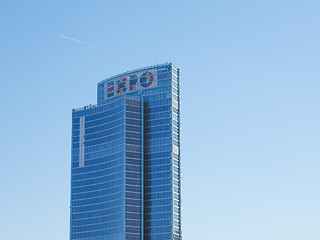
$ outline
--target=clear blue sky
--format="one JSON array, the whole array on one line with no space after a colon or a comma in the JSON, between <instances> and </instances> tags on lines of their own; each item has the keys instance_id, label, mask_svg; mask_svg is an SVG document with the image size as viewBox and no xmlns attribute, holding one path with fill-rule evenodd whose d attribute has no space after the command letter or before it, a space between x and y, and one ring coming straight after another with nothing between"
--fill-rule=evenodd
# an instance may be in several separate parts
<instances>
[{"instance_id":1,"label":"clear blue sky","mask_svg":"<svg viewBox=\"0 0 320 240\"><path fill-rule=\"evenodd\" d=\"M61 240L68 239L69 225L69 204L71 109L96 102L96 83L107 77L125 71L168 61L181 68L182 118L183 230L184 240L206 239L211 240L320 240L320 109L320 2L316 0L270 0L266 1L248 0L190 1L186 0L138 1L78 1L4 1L0 2L0 99L2 103L0 125L1 164L0 173L0 240ZM66 36L83 42L73 41Z\"/></svg>"}]
</instances>

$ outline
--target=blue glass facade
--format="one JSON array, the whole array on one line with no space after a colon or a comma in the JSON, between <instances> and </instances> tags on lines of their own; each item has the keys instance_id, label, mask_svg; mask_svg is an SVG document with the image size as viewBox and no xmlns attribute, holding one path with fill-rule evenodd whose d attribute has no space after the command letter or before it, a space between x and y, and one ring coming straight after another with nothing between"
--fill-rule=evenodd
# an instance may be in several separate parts
<instances>
[{"instance_id":1,"label":"blue glass facade","mask_svg":"<svg viewBox=\"0 0 320 240\"><path fill-rule=\"evenodd\" d=\"M179 70L171 64L164 64L136 70L117 75L98 83L98 104L84 107L72 111L72 162L70 228L70 239L105 240L136 239L143 240L181 239L180 153L180 103Z\"/></svg>"}]
</instances>

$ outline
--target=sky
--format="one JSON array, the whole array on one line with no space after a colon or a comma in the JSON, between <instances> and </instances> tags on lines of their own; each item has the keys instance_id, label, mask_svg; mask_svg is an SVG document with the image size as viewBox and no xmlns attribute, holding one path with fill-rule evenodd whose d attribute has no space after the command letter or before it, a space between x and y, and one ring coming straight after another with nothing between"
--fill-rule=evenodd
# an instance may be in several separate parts
<instances>
[{"instance_id":1,"label":"sky","mask_svg":"<svg viewBox=\"0 0 320 240\"><path fill-rule=\"evenodd\" d=\"M32 1L2 0L0 4L0 99L1 103L0 138L1 165L0 170L0 239L48 240L69 239L69 223L71 112L72 108L96 103L96 84L107 77L136 68L170 62L181 69L182 230L184 240L204 239L209 240L320 240L320 234L320 123L319 105L320 101L320 2L316 0L242 0L204 0L120 1L108 0Z\"/></svg>"}]
</instances>

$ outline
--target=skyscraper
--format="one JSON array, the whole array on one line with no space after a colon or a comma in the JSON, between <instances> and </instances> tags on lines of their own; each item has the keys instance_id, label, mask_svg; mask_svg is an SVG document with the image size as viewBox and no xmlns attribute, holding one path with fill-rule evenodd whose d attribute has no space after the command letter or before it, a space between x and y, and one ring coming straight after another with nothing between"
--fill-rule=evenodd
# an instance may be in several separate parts
<instances>
[{"instance_id":1,"label":"skyscraper","mask_svg":"<svg viewBox=\"0 0 320 240\"><path fill-rule=\"evenodd\" d=\"M72 110L72 157L70 223L70 240L162 240L166 239L181 240L181 201L180 178L180 101L179 70L170 63L143 68L123 73L106 79L97 84L97 104Z\"/></svg>"}]
</instances>

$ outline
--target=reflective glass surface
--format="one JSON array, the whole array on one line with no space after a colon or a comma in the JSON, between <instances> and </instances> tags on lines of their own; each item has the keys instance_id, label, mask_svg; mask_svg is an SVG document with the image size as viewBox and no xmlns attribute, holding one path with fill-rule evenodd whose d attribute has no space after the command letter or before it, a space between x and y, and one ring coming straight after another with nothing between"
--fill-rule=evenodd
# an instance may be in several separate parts
<instances>
[{"instance_id":1,"label":"reflective glass surface","mask_svg":"<svg viewBox=\"0 0 320 240\"><path fill-rule=\"evenodd\" d=\"M149 240L181 239L180 154L180 100L179 71L171 64L165 64L143 69L144 73L140 75L141 69L125 73L117 76L98 83L98 104L94 106L89 106L72 111L72 162L70 239L118 240L123 239L138 240L142 239ZM132 85L139 83L140 76L142 87Z\"/></svg>"}]
</instances>

